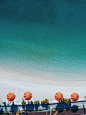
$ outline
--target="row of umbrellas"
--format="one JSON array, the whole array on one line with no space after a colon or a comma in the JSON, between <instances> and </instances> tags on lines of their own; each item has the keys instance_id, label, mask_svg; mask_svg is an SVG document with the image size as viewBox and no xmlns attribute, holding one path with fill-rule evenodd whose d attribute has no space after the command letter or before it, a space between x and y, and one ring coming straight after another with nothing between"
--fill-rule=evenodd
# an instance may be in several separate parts
<instances>
[{"instance_id":1,"label":"row of umbrellas","mask_svg":"<svg viewBox=\"0 0 86 115\"><path fill-rule=\"evenodd\" d=\"M26 92L25 92L23 96L25 100L28 100L26 101L31 100L32 96L32 93L28 91ZM60 101L63 99L63 94L60 92L58 92L54 95L55 99L55 100ZM7 97L8 101L13 101L15 99L16 95L15 94L10 92L10 93L7 94ZM79 97L78 93L72 93L70 99L71 97L71 100L76 102L79 98Z\"/></svg>"},{"instance_id":2,"label":"row of umbrellas","mask_svg":"<svg viewBox=\"0 0 86 115\"><path fill-rule=\"evenodd\" d=\"M63 99L63 94L61 92L57 92L54 97L55 97L55 100L60 101ZM70 99L71 97L71 100L76 102L79 98L79 97L78 93L72 93Z\"/></svg>"},{"instance_id":3,"label":"row of umbrellas","mask_svg":"<svg viewBox=\"0 0 86 115\"><path fill-rule=\"evenodd\" d=\"M25 100L31 100L32 96L32 93L27 91L28 92L25 92L23 96ZM13 101L15 99L16 95L15 94L10 92L10 93L7 94L7 97L8 101Z\"/></svg>"}]
</instances>

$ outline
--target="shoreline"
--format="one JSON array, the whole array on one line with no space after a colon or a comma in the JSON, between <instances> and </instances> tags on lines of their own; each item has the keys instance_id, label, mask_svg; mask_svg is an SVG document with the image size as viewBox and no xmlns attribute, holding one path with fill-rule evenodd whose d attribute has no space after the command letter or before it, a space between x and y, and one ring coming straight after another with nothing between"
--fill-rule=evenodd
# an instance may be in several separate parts
<instances>
[{"instance_id":1,"label":"shoreline","mask_svg":"<svg viewBox=\"0 0 86 115\"><path fill-rule=\"evenodd\" d=\"M30 76L31 77L43 80L54 81L64 81L62 82L67 81L72 81L70 82L74 81L81 81L79 82L84 81L86 81L85 79L83 80L80 79L78 80L75 78L76 79L71 78L70 80L70 78L62 79L62 78L60 79L56 78L57 79L53 78L49 77L51 78L47 77L48 78L44 77L40 76L40 77L36 75L31 75L29 72L29 74L25 72L26 73L19 71L12 69L14 68L10 69L8 67L8 69L5 67L0 67L0 71L10 73L15 73L15 75L19 75L22 79L23 74L26 78ZM72 74L70 75L69 73L69 76L74 76L72 75L77 76L79 76L80 78L80 76L76 74ZM57 76L62 77L61 75L57 75ZM65 74L64 72L63 74ZM39 71L39 70L38 69L38 71ZM68 75L67 74L67 76L68 76Z\"/></svg>"},{"instance_id":2,"label":"shoreline","mask_svg":"<svg viewBox=\"0 0 86 115\"><path fill-rule=\"evenodd\" d=\"M33 101L38 100L40 101L45 99L45 98L49 99L50 102L57 102L54 98L55 93L58 92L62 92L65 99L66 98L70 98L71 94L74 92L78 93L80 97L79 100L85 100L84 97L86 95L85 91L86 87L86 81L82 80L84 81L65 81L48 79L36 77L22 73L2 68L0 68L0 88L1 86L0 91L1 93L0 98L0 102L1 104L3 99L5 99L7 102L6 95L10 92L11 92L15 93L16 97L15 102L17 103L21 103L24 92L28 91L32 92L33 97L32 98L31 100Z\"/></svg>"}]
</instances>

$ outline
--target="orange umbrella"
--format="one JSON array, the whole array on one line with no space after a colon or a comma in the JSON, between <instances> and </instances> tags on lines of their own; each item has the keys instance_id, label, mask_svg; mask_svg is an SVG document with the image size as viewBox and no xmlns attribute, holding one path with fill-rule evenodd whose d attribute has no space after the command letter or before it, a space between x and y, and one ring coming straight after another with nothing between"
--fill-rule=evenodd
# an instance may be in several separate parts
<instances>
[{"instance_id":1,"label":"orange umbrella","mask_svg":"<svg viewBox=\"0 0 86 115\"><path fill-rule=\"evenodd\" d=\"M63 99L63 94L61 92L57 92L54 97L55 97L55 100L60 101Z\"/></svg>"},{"instance_id":2,"label":"orange umbrella","mask_svg":"<svg viewBox=\"0 0 86 115\"><path fill-rule=\"evenodd\" d=\"M13 101L15 99L16 95L15 94L10 92L10 93L7 94L7 97L8 101Z\"/></svg>"},{"instance_id":3,"label":"orange umbrella","mask_svg":"<svg viewBox=\"0 0 86 115\"><path fill-rule=\"evenodd\" d=\"M78 93L72 93L71 96L71 100L76 102L79 98L79 97Z\"/></svg>"},{"instance_id":4,"label":"orange umbrella","mask_svg":"<svg viewBox=\"0 0 86 115\"><path fill-rule=\"evenodd\" d=\"M23 97L24 97L25 100L30 100L32 97L32 93L28 91L26 92L25 92Z\"/></svg>"}]
</instances>

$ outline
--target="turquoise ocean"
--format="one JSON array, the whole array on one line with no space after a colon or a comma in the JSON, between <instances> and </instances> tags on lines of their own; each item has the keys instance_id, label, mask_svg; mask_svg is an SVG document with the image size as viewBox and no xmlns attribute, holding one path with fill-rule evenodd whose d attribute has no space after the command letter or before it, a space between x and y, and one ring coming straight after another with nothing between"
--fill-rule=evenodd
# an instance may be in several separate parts
<instances>
[{"instance_id":1,"label":"turquoise ocean","mask_svg":"<svg viewBox=\"0 0 86 115\"><path fill-rule=\"evenodd\" d=\"M64 0L59 0L17 0L0 0L0 68L5 68L24 73L37 77L40 77L48 79L67 80L86 80L86 4L85 0Z\"/></svg>"}]
</instances>

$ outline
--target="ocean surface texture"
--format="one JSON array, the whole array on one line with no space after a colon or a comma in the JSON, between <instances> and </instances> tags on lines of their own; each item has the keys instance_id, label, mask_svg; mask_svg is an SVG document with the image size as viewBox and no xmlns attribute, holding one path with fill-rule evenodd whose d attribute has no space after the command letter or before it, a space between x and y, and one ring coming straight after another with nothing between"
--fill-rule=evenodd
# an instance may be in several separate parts
<instances>
[{"instance_id":1,"label":"ocean surface texture","mask_svg":"<svg viewBox=\"0 0 86 115\"><path fill-rule=\"evenodd\" d=\"M47 79L72 80L86 80L86 0L0 0L0 67L10 69L21 72L38 77L42 77Z\"/></svg>"}]
</instances>

